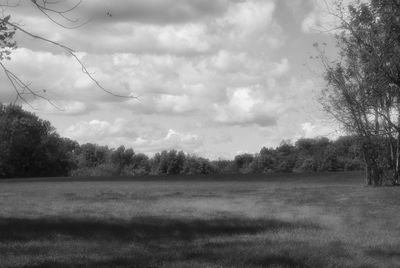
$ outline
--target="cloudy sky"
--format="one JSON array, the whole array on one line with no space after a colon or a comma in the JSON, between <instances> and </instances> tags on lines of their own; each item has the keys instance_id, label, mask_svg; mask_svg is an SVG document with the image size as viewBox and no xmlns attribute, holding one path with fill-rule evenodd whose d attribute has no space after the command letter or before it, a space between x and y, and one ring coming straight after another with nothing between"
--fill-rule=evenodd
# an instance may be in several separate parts
<instances>
[{"instance_id":1,"label":"cloudy sky","mask_svg":"<svg viewBox=\"0 0 400 268\"><path fill-rule=\"evenodd\" d=\"M31 101L36 113L53 124L61 135L83 142L91 142L114 147L123 144L139 152L151 154L160 150L173 148L212 158L230 158L239 152L258 152L262 146L277 146L284 139L295 140L302 137L314 137L320 135L337 135L331 121L326 120L316 100L323 85L319 75L320 66L308 58L316 52L311 44L318 41L333 44L330 33L321 33L321 29L327 29L329 19L319 0L84 0L69 16L90 22L77 29L63 29L50 21L27 1L22 1L21 6L5 10L25 29L73 48L91 73L105 88L118 94L138 96L138 99L118 98L105 93L83 74L79 65L61 50L21 34L17 35L18 47L7 66L35 89L46 89L46 96L63 109L59 111L44 101ZM7 102L16 97L5 76L0 76L0 99ZM54 17L58 21L70 26L67 21ZM67 1L61 5L70 5L74 1Z\"/></svg>"}]
</instances>

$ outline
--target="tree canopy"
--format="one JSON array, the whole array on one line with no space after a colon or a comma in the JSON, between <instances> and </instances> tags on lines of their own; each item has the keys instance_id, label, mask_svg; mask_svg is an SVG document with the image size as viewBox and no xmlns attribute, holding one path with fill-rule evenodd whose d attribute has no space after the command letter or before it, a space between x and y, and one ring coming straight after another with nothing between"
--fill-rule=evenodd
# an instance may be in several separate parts
<instances>
[{"instance_id":1,"label":"tree canopy","mask_svg":"<svg viewBox=\"0 0 400 268\"><path fill-rule=\"evenodd\" d=\"M66 138L60 137L48 121L43 120L34 114L23 110L20 106L0 104L0 177L10 178L15 177L60 176L133 176L150 174L159 175L233 173L248 174L257 174L277 172L310 172L359 170L361 168L360 149L356 144L354 137L343 137L333 141L326 138L300 139L293 144L289 141L284 141L275 148L262 148L259 153L253 154L248 153L240 154L231 159L210 160L193 154L189 154L175 150L164 150L151 157L133 150L122 145L115 149L91 143L81 144Z\"/></svg>"},{"instance_id":2,"label":"tree canopy","mask_svg":"<svg viewBox=\"0 0 400 268\"><path fill-rule=\"evenodd\" d=\"M50 122L42 120L32 113L23 110L20 106L0 104L0 177L21 177L44 176L67 176L72 167L71 154L77 143L68 139L60 137L55 131Z\"/></svg>"},{"instance_id":3,"label":"tree canopy","mask_svg":"<svg viewBox=\"0 0 400 268\"><path fill-rule=\"evenodd\" d=\"M400 2L396 0L372 0L368 2L356 2L345 8L339 2L337 11L333 15L341 21L339 26L340 32L336 36L339 51L338 58L333 61L329 61L323 52L323 48L317 46L320 52L320 59L325 69L325 78L327 86L321 99L324 109L343 125L348 132L358 136L366 167L366 184L371 185L382 185L385 172L392 172L390 180L393 184L399 181L400 135L400 42L399 35L400 23L399 19L400 9Z\"/></svg>"}]
</instances>

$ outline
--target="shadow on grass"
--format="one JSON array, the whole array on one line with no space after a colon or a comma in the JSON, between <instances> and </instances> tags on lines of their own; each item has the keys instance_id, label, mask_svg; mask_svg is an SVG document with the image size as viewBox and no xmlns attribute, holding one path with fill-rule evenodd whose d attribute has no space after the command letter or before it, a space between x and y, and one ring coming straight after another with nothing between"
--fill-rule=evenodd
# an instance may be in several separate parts
<instances>
[{"instance_id":1,"label":"shadow on grass","mask_svg":"<svg viewBox=\"0 0 400 268\"><path fill-rule=\"evenodd\" d=\"M167 248L158 247L150 251L144 250L139 250L126 252L122 255L116 254L116 256L104 255L98 258L76 259L71 258L71 261L61 260L54 260L54 258L50 258L25 265L17 266L24 268L77 267L95 268L122 267L138 268L147 267L239 267L252 267L257 268L262 267L301 268L324 267L324 263L322 259L310 259L304 252L296 253L290 244L285 245L285 249L271 250L274 245L270 242L258 244L250 241L243 243L237 241L223 242L219 248L213 246L205 247L200 247L195 243L183 243L179 245L173 244ZM260 246L265 246L265 250L260 251ZM308 248L307 244L303 244L304 247ZM290 255L289 250L293 252Z\"/></svg>"},{"instance_id":2,"label":"shadow on grass","mask_svg":"<svg viewBox=\"0 0 400 268\"><path fill-rule=\"evenodd\" d=\"M250 261L250 264L253 264L253 266L269 267L273 267L302 268L307 268L311 267L302 261L294 258L282 255L268 255L270 256L265 256L262 258L257 259Z\"/></svg>"},{"instance_id":3,"label":"shadow on grass","mask_svg":"<svg viewBox=\"0 0 400 268\"><path fill-rule=\"evenodd\" d=\"M364 252L371 257L380 258L385 258L383 259L391 258L395 258L399 259L400 257L400 250L386 249L371 249Z\"/></svg>"},{"instance_id":4,"label":"shadow on grass","mask_svg":"<svg viewBox=\"0 0 400 268\"><path fill-rule=\"evenodd\" d=\"M187 263L179 264L179 262L171 262L167 261L159 262L155 261L150 258L119 257L115 257L104 261L98 261L76 264L72 264L63 262L51 261L42 262L35 265L22 266L22 268L55 268L78 267L94 268L107 267L127 267L132 268L155 267L190 267L190 264L196 263L198 267L209 267L210 262L207 258L203 259L204 265L200 262L194 262L187 259ZM291 257L276 255L272 255L270 256L266 256L262 261L254 263L252 262L245 262L241 264L238 263L234 264L233 263L224 265L216 266L217 267L270 267L293 268L304 268L319 267L317 266L312 266L308 265L302 261ZM216 264L219 262L213 262Z\"/></svg>"},{"instance_id":5,"label":"shadow on grass","mask_svg":"<svg viewBox=\"0 0 400 268\"><path fill-rule=\"evenodd\" d=\"M54 261L45 261L41 263L34 264L30 264L25 266L21 266L21 268L61 268L84 267L88 268L113 267L126 267L133 268L154 267L158 266L149 258L120 257L112 258L102 261L97 261L82 263L77 263Z\"/></svg>"},{"instance_id":6,"label":"shadow on grass","mask_svg":"<svg viewBox=\"0 0 400 268\"><path fill-rule=\"evenodd\" d=\"M60 218L55 217L51 218L28 219L24 218L0 218L0 241L24 241L40 239L59 239L78 238L92 240L107 240L111 239L118 240L158 240L162 239L169 240L189 240L204 236L232 235L237 234L255 234L260 232L296 229L322 229L319 225L307 222L292 222L273 219L226 218L208 219L180 219L160 217L139 217L133 218L129 221L124 221L92 219Z\"/></svg>"}]
</instances>

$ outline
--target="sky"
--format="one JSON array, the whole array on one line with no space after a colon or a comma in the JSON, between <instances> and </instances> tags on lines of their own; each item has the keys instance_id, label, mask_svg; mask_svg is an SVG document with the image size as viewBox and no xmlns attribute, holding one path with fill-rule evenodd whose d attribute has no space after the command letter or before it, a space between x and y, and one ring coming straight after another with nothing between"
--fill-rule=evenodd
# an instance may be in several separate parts
<instances>
[{"instance_id":1,"label":"sky","mask_svg":"<svg viewBox=\"0 0 400 268\"><path fill-rule=\"evenodd\" d=\"M138 98L119 98L103 92L82 72L78 63L61 49L18 33L17 38L18 46L6 66L35 89L46 90L45 96L57 105L59 109L44 101L34 100L24 107L51 122L59 134L82 143L91 142L116 148L122 144L139 152L151 155L162 150L176 149L212 159L231 158L238 153L258 153L262 147L276 147L281 141L322 136L336 137L339 130L321 109L317 100L324 85L319 63L309 58L317 53L312 43L323 42L334 52L333 32L327 31L332 23L321 1L311 0L83 0L82 4L67 15L86 24L75 29L65 29L52 22L32 6L30 1L22 1L19 6L7 8L4 12L8 14L26 30L66 45L74 49L93 77L105 88L115 93ZM0 100L10 103L15 97L15 93L4 75L0 75ZM72 6L75 1L69 0L59 3L57 8ZM66 25L73 25L52 13L54 19Z\"/></svg>"}]
</instances>

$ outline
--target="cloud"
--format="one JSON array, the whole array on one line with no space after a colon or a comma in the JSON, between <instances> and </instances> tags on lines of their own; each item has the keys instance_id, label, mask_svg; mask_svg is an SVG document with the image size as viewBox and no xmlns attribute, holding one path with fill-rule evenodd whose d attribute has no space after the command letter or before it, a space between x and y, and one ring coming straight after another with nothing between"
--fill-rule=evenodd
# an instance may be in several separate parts
<instances>
[{"instance_id":1,"label":"cloud","mask_svg":"<svg viewBox=\"0 0 400 268\"><path fill-rule=\"evenodd\" d=\"M199 135L188 133L181 133L176 131L172 129L169 129L164 137L157 139L152 139L154 140L139 138L133 142L133 146L138 150L146 152L153 154L153 153L162 151L163 150L173 150L171 149L179 150L183 150L186 152L191 153L196 151L196 149L200 148L203 143L203 139Z\"/></svg>"},{"instance_id":2,"label":"cloud","mask_svg":"<svg viewBox=\"0 0 400 268\"><path fill-rule=\"evenodd\" d=\"M231 2L227 0L193 0L189 1L183 0L145 0L147 1L135 0L130 1L122 0L113 0L112 2L100 0L85 0L78 6L67 13L66 17L76 20L85 21L89 19L95 23L101 23L105 24L119 22L133 22L147 24L182 24L188 22L199 21L217 16L225 12ZM20 16L45 17L42 13L34 7L34 5L28 1L10 0L10 6L5 10L15 16ZM65 1L60 1L55 5L48 4L47 8L54 8L54 10L67 10L76 5L80 1L76 0L67 0ZM55 20L67 24L71 24L71 22L61 16L49 12L50 16Z\"/></svg>"},{"instance_id":3,"label":"cloud","mask_svg":"<svg viewBox=\"0 0 400 268\"><path fill-rule=\"evenodd\" d=\"M95 19L82 27L72 30L61 28L57 25L52 23L39 12L33 12L28 3L22 4L22 9L11 9L15 20L22 23L27 30L55 41L71 46L77 51L85 51L91 53L135 53L189 55L198 55L216 52L223 47L237 50L247 48L251 53L267 46L276 48L282 44L281 29L274 19L275 4L272 0L258 1L198 0L189 1L179 0L124 1L118 0L111 2L94 0L83 2L83 7L78 8L83 12L78 16L98 18L97 13L101 14L100 19ZM29 37L19 34L18 39L20 47L26 47L31 49L38 50L46 45L34 41ZM115 12L112 17L105 16L106 11Z\"/></svg>"},{"instance_id":4,"label":"cloud","mask_svg":"<svg viewBox=\"0 0 400 268\"><path fill-rule=\"evenodd\" d=\"M43 96L49 99L62 108L69 105L68 103L75 102L85 103L89 106L93 106L93 102L101 100L105 97L111 99L109 94L104 92L85 74L81 70L80 66L75 59L63 54L54 54L50 52L43 52L34 51L24 48L18 48L13 52L11 61L4 64L23 81L31 86L34 91L40 91ZM134 93L127 88L120 85L116 87L114 82L114 78L107 72L107 68L101 68L101 64L96 65L96 62L92 62L88 56L84 53L77 53L85 64L89 71L104 87L108 88L114 93L127 96Z\"/></svg>"},{"instance_id":5,"label":"cloud","mask_svg":"<svg viewBox=\"0 0 400 268\"><path fill-rule=\"evenodd\" d=\"M179 132L172 129L162 129L158 126L147 123L140 120L135 122L120 118L118 118L113 122L101 120L81 121L68 127L63 134L67 137L76 140L81 143L92 142L103 145L107 145L114 148L122 144L128 147L132 147L136 151L152 154L164 150L178 149L188 152L193 152L202 145L203 141L202 137L196 134Z\"/></svg>"},{"instance_id":6,"label":"cloud","mask_svg":"<svg viewBox=\"0 0 400 268\"><path fill-rule=\"evenodd\" d=\"M52 99L82 102L86 99L88 105L101 101L103 106L109 103L113 105L117 102L123 103L120 107L140 115L162 114L169 115L197 115L214 122L229 125L255 125L263 127L273 126L284 111L284 103L276 80L290 72L290 61L286 58L275 60L270 59L282 41L282 33L273 16L275 5L273 1L246 1L244 2L230 2L226 12L206 23L191 23L166 25L118 22L109 26L119 28L107 35L102 31L95 32L91 35L85 35L80 39L93 43L91 39L97 40L96 44L128 52L100 54L87 52L79 53L81 59L102 85L116 93L124 95L140 95L139 100L126 101L101 93L90 80L77 69L70 68L77 64L65 55L46 52L34 52L28 49L19 49L15 55L14 65L39 87L53 87L49 91ZM143 42L143 50L139 46L137 53L132 53L132 47ZM189 55L189 51L208 52L197 56ZM146 48L149 44L161 53L149 54L152 49ZM40 78L48 75L47 68L52 72L48 79ZM21 67L30 58L31 65ZM137 36L137 42L131 39ZM181 54L185 50L188 54Z\"/></svg>"},{"instance_id":7,"label":"cloud","mask_svg":"<svg viewBox=\"0 0 400 268\"><path fill-rule=\"evenodd\" d=\"M341 6L338 6L338 1L332 0L323 1L313 0L309 0L312 5L312 10L308 14L303 20L301 25L303 32L308 33L317 33L324 32L328 34L333 34L337 32L337 27L341 22L339 18L335 15L340 15L345 18L349 15L347 7L351 4L357 4L357 2L369 2L366 0L355 1L353 0L344 0L339 2Z\"/></svg>"},{"instance_id":8,"label":"cloud","mask_svg":"<svg viewBox=\"0 0 400 268\"><path fill-rule=\"evenodd\" d=\"M98 107L93 103L87 103L79 101L63 101L65 100L57 101L51 100L47 101L42 99L35 99L37 100L30 101L29 104L23 103L23 108L32 112L50 114L55 115L59 115L74 116L87 114L93 111Z\"/></svg>"},{"instance_id":9,"label":"cloud","mask_svg":"<svg viewBox=\"0 0 400 268\"><path fill-rule=\"evenodd\" d=\"M134 112L141 114L166 114L187 115L190 113L200 109L200 107L196 107L196 101L186 95L181 95L155 94L149 94L143 96L138 100L133 100L129 102L128 107Z\"/></svg>"},{"instance_id":10,"label":"cloud","mask_svg":"<svg viewBox=\"0 0 400 268\"><path fill-rule=\"evenodd\" d=\"M271 49L275 49L281 45L283 41L281 28L274 19L275 3L272 1L265 0L267 1L246 1L236 2L230 6L226 14L223 17L216 19L216 27L212 30L217 33L224 47L233 50L241 50L245 49L249 52L253 52L257 53L261 51L266 47Z\"/></svg>"},{"instance_id":11,"label":"cloud","mask_svg":"<svg viewBox=\"0 0 400 268\"><path fill-rule=\"evenodd\" d=\"M216 122L230 125L244 125L255 124L263 127L275 125L278 117L284 108L280 100L276 98L274 99L266 99L261 97L261 88L238 88L231 91L230 97L228 102L224 104L214 104L215 120Z\"/></svg>"},{"instance_id":12,"label":"cloud","mask_svg":"<svg viewBox=\"0 0 400 268\"><path fill-rule=\"evenodd\" d=\"M330 125L329 125L325 122L313 122L315 123L310 122L306 122L301 124L301 128L303 132L301 136L303 138L311 138L320 137L322 136L332 138L330 139L335 139L339 137L344 134L342 132L337 130Z\"/></svg>"},{"instance_id":13,"label":"cloud","mask_svg":"<svg viewBox=\"0 0 400 268\"><path fill-rule=\"evenodd\" d=\"M127 139L125 138L134 139L139 137L134 128L132 128L127 120L121 118L117 118L114 122L111 123L107 121L97 120L86 121L82 121L70 126L65 130L64 135L70 138L78 140L80 142L91 142L95 141L108 143L113 140L120 138Z\"/></svg>"},{"instance_id":14,"label":"cloud","mask_svg":"<svg viewBox=\"0 0 400 268\"><path fill-rule=\"evenodd\" d=\"M207 25L196 20L192 21L188 19L186 23L174 24L163 23L159 24L145 23L135 21L132 14L134 6L125 1L118 6L113 1L112 5L124 11L130 20L119 19L121 20L108 19L102 20L94 20L76 29L66 29L55 24L42 14L37 14L32 12L25 14L19 12L25 9L11 9L16 12L12 14L13 21L19 23L22 28L36 35L43 37L70 47L77 51L83 51L91 53L114 53L118 52L133 53L154 53L161 54L168 53L186 55L207 53L211 49ZM17 42L19 47L24 47L33 50L52 50L53 52L62 53L62 49L56 47L45 41L36 39L21 32L17 32ZM166 14L160 11L155 17L162 17L161 14ZM82 15L82 17L90 17L90 15ZM143 3L145 1L135 1ZM107 9L103 11L105 15ZM92 1L84 1L84 3ZM96 40L95 44L92 40Z\"/></svg>"},{"instance_id":15,"label":"cloud","mask_svg":"<svg viewBox=\"0 0 400 268\"><path fill-rule=\"evenodd\" d=\"M119 0L114 0L111 2L99 0L93 0L91 1L86 1L83 6L85 10L86 16L93 17L101 21L108 22L112 21L137 22L145 24L155 24L159 25L172 24L180 24L207 19L220 15L226 10L230 2L226 0L193 0L189 1L183 0L153 0L139 1L135 0L131 1ZM111 17L105 16L106 12L110 13Z\"/></svg>"}]
</instances>

